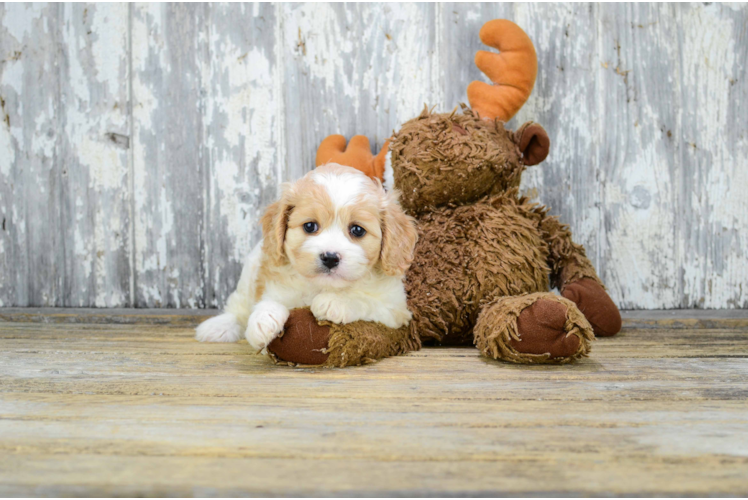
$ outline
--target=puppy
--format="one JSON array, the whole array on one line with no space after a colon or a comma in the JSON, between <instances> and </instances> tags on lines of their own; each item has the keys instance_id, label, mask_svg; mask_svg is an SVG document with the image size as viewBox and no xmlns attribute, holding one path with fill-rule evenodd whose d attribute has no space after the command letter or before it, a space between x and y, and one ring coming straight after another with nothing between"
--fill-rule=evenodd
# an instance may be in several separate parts
<instances>
[{"instance_id":1,"label":"puppy","mask_svg":"<svg viewBox=\"0 0 748 500\"><path fill-rule=\"evenodd\" d=\"M360 320L378 322L394 329L409 324L412 315L407 308L403 277L412 260L417 234L413 220L404 214L393 192L386 193L380 183L353 168L332 163L315 168L292 186L285 186L280 200L269 206L262 219L263 238L246 259L237 289L229 298L224 313L198 325L196 337L199 341L232 342L239 340L243 331L250 345L257 350L263 349L280 334L292 308L309 307L316 318L342 324Z\"/></svg>"}]
</instances>

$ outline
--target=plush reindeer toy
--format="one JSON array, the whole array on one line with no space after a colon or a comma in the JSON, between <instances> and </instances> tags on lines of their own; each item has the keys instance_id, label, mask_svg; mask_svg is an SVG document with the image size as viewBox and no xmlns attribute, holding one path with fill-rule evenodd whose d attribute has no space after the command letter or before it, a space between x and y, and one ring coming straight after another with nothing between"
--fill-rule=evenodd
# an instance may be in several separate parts
<instances>
[{"instance_id":1,"label":"plush reindeer toy","mask_svg":"<svg viewBox=\"0 0 748 500\"><path fill-rule=\"evenodd\" d=\"M367 139L356 135L347 146L343 136L330 136L323 141L317 155L317 165L334 162L352 166L382 180L386 188L400 191L403 208L417 220L419 237L414 259L406 277L408 305L414 316L409 326L395 331L374 323L359 322L342 325L317 322L308 310L293 311L284 334L268 348L277 361L345 367L419 348L422 343L476 346L485 356L518 363L568 363L588 354L593 336L614 336L621 328L620 313L608 295L581 245L573 243L569 228L548 214L548 208L532 203L518 192L523 169L545 160L551 143L543 127L530 121L514 132L503 125L522 107L533 89L537 71L537 58L532 42L521 28L506 19L487 22L480 31L481 40L501 53L479 51L475 63L494 83L471 82L467 92L471 107L460 113L432 113L426 108L419 116L403 124L375 158L371 153ZM551 285L560 289L561 296L549 292Z\"/></svg>"}]
</instances>

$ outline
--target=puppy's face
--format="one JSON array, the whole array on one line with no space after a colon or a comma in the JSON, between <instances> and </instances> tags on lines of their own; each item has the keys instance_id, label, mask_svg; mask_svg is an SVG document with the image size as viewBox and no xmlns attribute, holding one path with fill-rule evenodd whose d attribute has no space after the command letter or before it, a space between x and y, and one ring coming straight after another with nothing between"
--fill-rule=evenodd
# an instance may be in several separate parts
<instances>
[{"instance_id":1,"label":"puppy's face","mask_svg":"<svg viewBox=\"0 0 748 500\"><path fill-rule=\"evenodd\" d=\"M410 264L417 235L412 220L405 215L393 195L387 195L380 185L355 169L334 164L329 164L317 168L292 186L285 189L281 200L271 206L263 219L265 242L264 251L279 263L286 259L298 273L324 286L343 287L359 279L376 266L389 275L402 275Z\"/></svg>"}]
</instances>

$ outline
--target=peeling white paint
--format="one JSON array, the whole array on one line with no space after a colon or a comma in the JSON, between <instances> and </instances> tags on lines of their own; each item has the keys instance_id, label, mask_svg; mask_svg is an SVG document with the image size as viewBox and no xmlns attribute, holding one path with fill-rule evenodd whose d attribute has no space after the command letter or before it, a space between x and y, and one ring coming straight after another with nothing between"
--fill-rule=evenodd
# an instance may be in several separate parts
<instances>
[{"instance_id":1,"label":"peeling white paint","mask_svg":"<svg viewBox=\"0 0 748 500\"><path fill-rule=\"evenodd\" d=\"M349 63L354 52L356 34L346 29L350 21L344 13L342 20L332 4L320 3L311 7L307 4L283 5L286 26L285 35L285 45L288 50L287 54L304 61L306 67L313 78L318 79L321 85L334 86L339 93L353 100L353 113L359 108L360 82L344 78L347 72L345 65Z\"/></svg>"},{"instance_id":2,"label":"peeling white paint","mask_svg":"<svg viewBox=\"0 0 748 500\"><path fill-rule=\"evenodd\" d=\"M92 47L96 79L110 92L115 92L120 88L122 75L121 67L122 61L121 53L113 48L127 47L128 41L128 26L126 22L128 14L128 8L126 4L115 4L111 5L100 5L90 8L92 18L91 31L98 37Z\"/></svg>"},{"instance_id":3,"label":"peeling white paint","mask_svg":"<svg viewBox=\"0 0 748 500\"><path fill-rule=\"evenodd\" d=\"M78 157L82 165L88 166L91 184L90 186L95 189L121 189L126 180L127 170L126 165L121 161L120 152L111 144L105 144L102 140L94 140L84 136L81 140L78 150Z\"/></svg>"},{"instance_id":4,"label":"peeling white paint","mask_svg":"<svg viewBox=\"0 0 748 500\"><path fill-rule=\"evenodd\" d=\"M685 152L690 162L698 167L698 177L692 180L694 187L689 201L701 214L701 228L696 229L697 247L684 247L691 251L705 251L693 265L684 266L684 292L702 307L744 307L748 302L748 264L748 232L746 228L748 172L745 150L739 147L738 135L746 136L745 129L739 130L731 113L746 95L730 98L730 90L737 80L745 80L745 55L740 61L736 60L736 34L745 30L745 19L738 21L725 15L723 5L713 4L706 6L701 5L685 11L682 20L683 28L694 36L684 37L683 50L685 64L683 71L689 99L695 99L699 104L696 126L689 129L690 135ZM742 127L747 122L743 116Z\"/></svg>"},{"instance_id":5,"label":"peeling white paint","mask_svg":"<svg viewBox=\"0 0 748 500\"><path fill-rule=\"evenodd\" d=\"M37 21L46 13L47 6L42 3L23 3L15 8L7 9L3 18L2 25L9 35L14 38L16 42L21 43L27 35L33 36Z\"/></svg>"},{"instance_id":6,"label":"peeling white paint","mask_svg":"<svg viewBox=\"0 0 748 500\"><path fill-rule=\"evenodd\" d=\"M0 175L6 178L10 176L11 169L15 161L15 148L12 142L12 136L9 128L4 123L0 123Z\"/></svg>"}]
</instances>

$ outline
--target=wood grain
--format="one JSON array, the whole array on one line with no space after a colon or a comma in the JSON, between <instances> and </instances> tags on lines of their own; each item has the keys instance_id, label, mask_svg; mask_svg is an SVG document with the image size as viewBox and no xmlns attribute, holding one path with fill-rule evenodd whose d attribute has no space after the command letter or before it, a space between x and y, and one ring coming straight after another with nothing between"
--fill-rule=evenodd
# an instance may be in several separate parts
<instances>
[{"instance_id":1,"label":"wood grain","mask_svg":"<svg viewBox=\"0 0 748 500\"><path fill-rule=\"evenodd\" d=\"M204 305L204 274L203 270L206 150L204 139L204 111L207 82L204 74L208 63L206 52L206 6L199 4L140 4L131 6L132 38L133 171L134 259L134 307L196 307Z\"/></svg>"},{"instance_id":2,"label":"wood grain","mask_svg":"<svg viewBox=\"0 0 748 500\"><path fill-rule=\"evenodd\" d=\"M62 305L68 307L94 306L99 307L130 306L130 191L122 188L130 182L129 48L128 7L123 4L62 4L61 8L60 75L59 105L63 118L60 142L61 156L55 166L60 169L63 244L52 252L63 254L64 270Z\"/></svg>"},{"instance_id":3,"label":"wood grain","mask_svg":"<svg viewBox=\"0 0 748 500\"><path fill-rule=\"evenodd\" d=\"M208 148L208 168L205 175L206 199L204 255L205 306L217 307L236 288L244 258L262 237L259 221L265 207L277 198L279 185L283 176L281 139L284 120L280 112L282 97L278 84L281 70L276 60L279 43L276 27L278 23L275 7L270 4L231 4L227 5L211 5L208 10L208 58L207 79L209 88L206 98L205 131Z\"/></svg>"},{"instance_id":4,"label":"wood grain","mask_svg":"<svg viewBox=\"0 0 748 500\"><path fill-rule=\"evenodd\" d=\"M428 104L446 112L465 100L468 82L485 78L472 63L475 51L483 48L477 33L484 21L501 16L518 22L536 42L540 71L533 95L509 126L534 119L549 131L553 146L548 161L527 171L521 189L568 223L598 269L614 299L624 309L701 308L748 308L748 217L748 74L748 7L743 4L384 4L104 5L90 4L2 4L0 13L0 306L128 307L221 307L235 284L245 255L261 236L257 219L283 183L311 170L318 141L332 133L368 135L375 153L394 129Z\"/></svg>"},{"instance_id":5,"label":"wood grain","mask_svg":"<svg viewBox=\"0 0 748 500\"><path fill-rule=\"evenodd\" d=\"M0 125L0 206L2 221L0 235L0 305L14 305L43 304L53 306L65 305L63 292L66 284L65 246L74 244L64 239L65 223L61 209L62 188L61 147L60 136L64 118L59 93L61 82L57 47L60 42L62 14L60 4L4 4L0 5L0 46L2 50L0 70L0 104L2 109Z\"/></svg>"},{"instance_id":6,"label":"wood grain","mask_svg":"<svg viewBox=\"0 0 748 500\"><path fill-rule=\"evenodd\" d=\"M486 360L473 348L431 348L359 368L335 369L294 368L273 365L267 358L252 353L246 344L199 344L193 340L193 330L177 326L26 323L4 322L0 330L0 495L167 495L493 495L745 495L748 491L748 395L744 382L748 374L748 325L727 329L626 328L618 337L596 340L591 357L569 366L520 366ZM683 324L696 319L682 313L676 317Z\"/></svg>"}]
</instances>

